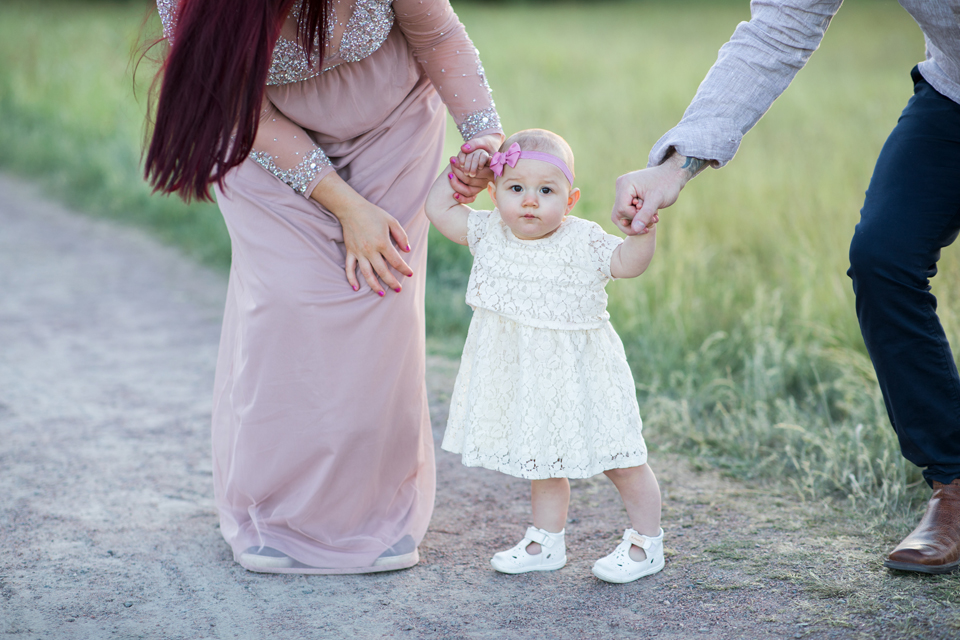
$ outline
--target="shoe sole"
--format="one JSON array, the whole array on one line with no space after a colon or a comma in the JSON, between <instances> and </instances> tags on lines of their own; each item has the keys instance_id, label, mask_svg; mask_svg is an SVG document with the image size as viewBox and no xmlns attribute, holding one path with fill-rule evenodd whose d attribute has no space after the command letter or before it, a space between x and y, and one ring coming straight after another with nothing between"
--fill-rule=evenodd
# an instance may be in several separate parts
<instances>
[{"instance_id":1,"label":"shoe sole","mask_svg":"<svg viewBox=\"0 0 960 640\"><path fill-rule=\"evenodd\" d=\"M387 571L392 565L403 565L403 569L419 562L419 557L418 548L412 552L394 556L381 557L374 561L373 566L382 568Z\"/></svg>"},{"instance_id":2,"label":"shoe sole","mask_svg":"<svg viewBox=\"0 0 960 640\"><path fill-rule=\"evenodd\" d=\"M303 565L288 557L280 557L260 556L253 554L241 554L240 565L248 571L259 573L327 574L359 574L392 571L410 568L419 563L419 553L417 549L410 553L378 559L369 567L339 568L320 568Z\"/></svg>"},{"instance_id":3,"label":"shoe sole","mask_svg":"<svg viewBox=\"0 0 960 640\"><path fill-rule=\"evenodd\" d=\"M277 557L243 553L239 560L242 567L254 572L271 572L277 569L285 569L292 568L296 562L288 556Z\"/></svg>"},{"instance_id":4,"label":"shoe sole","mask_svg":"<svg viewBox=\"0 0 960 640\"><path fill-rule=\"evenodd\" d=\"M491 566L498 572L511 575L515 575L529 572L540 571L553 571L558 570L564 567L566 563L566 558L564 555L563 559L554 565L540 565L532 567L523 567L519 568L511 567L507 567L501 568L491 560Z\"/></svg>"},{"instance_id":5,"label":"shoe sole","mask_svg":"<svg viewBox=\"0 0 960 640\"><path fill-rule=\"evenodd\" d=\"M960 561L944 565L926 565L885 560L884 566L891 569L908 572L916 572L935 575L951 573L960 568Z\"/></svg>"},{"instance_id":6,"label":"shoe sole","mask_svg":"<svg viewBox=\"0 0 960 640\"><path fill-rule=\"evenodd\" d=\"M599 571L595 565L592 570L593 574L599 579L609 583L619 584L623 584L634 581L647 576L660 572L665 566L665 562L662 562L646 569L635 576L626 577L621 574L605 574L601 568Z\"/></svg>"}]
</instances>

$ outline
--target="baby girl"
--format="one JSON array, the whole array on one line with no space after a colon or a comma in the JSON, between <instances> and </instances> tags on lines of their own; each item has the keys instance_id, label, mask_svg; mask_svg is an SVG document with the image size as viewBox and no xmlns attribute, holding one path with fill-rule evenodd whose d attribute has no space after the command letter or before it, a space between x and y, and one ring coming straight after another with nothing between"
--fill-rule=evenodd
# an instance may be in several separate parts
<instances>
[{"instance_id":1,"label":"baby girl","mask_svg":"<svg viewBox=\"0 0 960 640\"><path fill-rule=\"evenodd\" d=\"M644 272L654 254L656 231L622 239L604 232L598 224L568 215L581 196L574 184L574 158L567 141L550 131L534 129L516 132L491 159L482 151L474 152L473 165L490 164L496 178L488 188L495 210L478 212L458 202L446 173L435 182L426 202L426 214L446 238L469 247L474 257L466 298L474 310L455 386L442 449L461 454L464 465L481 466L532 481L532 524L516 547L495 554L491 561L495 570L510 574L561 569L566 563L564 536L570 493L569 478L585 478L603 472L613 481L624 503L631 525L614 551L594 564L593 573L603 581L623 583L660 571L664 565L659 483L649 466L633 378L620 339L609 322L605 284L613 278L633 278Z\"/></svg>"}]
</instances>

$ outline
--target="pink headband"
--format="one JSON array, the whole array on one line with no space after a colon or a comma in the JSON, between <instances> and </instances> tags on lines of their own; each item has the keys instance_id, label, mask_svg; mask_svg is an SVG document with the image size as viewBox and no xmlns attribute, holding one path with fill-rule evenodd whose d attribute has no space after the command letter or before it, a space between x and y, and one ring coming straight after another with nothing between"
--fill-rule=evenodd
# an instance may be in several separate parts
<instances>
[{"instance_id":1,"label":"pink headband","mask_svg":"<svg viewBox=\"0 0 960 640\"><path fill-rule=\"evenodd\" d=\"M515 167L519 159L529 159L547 162L556 166L561 170L572 186L574 181L573 174L563 160L552 154L544 152L534 151L522 151L518 143L513 143L504 154L499 152L494 153L490 161L490 166L495 176L500 177L503 173L505 166Z\"/></svg>"}]
</instances>

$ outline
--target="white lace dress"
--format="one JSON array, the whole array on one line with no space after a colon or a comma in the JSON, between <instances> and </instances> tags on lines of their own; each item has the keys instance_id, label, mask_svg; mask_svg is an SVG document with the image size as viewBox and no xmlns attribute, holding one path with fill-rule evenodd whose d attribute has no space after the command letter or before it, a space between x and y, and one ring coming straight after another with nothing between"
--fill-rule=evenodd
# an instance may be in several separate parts
<instances>
[{"instance_id":1,"label":"white lace dress","mask_svg":"<svg viewBox=\"0 0 960 640\"><path fill-rule=\"evenodd\" d=\"M609 322L604 287L609 280L611 255L622 239L604 232L598 224L569 216L552 236L532 241L518 239L501 220L498 210L473 212L468 219L468 244L475 258L465 298L474 310L452 398L449 419L441 448L462 455L463 465L489 468L522 478L588 477L609 469L644 465L647 456L634 383L620 339Z\"/></svg>"}]
</instances>

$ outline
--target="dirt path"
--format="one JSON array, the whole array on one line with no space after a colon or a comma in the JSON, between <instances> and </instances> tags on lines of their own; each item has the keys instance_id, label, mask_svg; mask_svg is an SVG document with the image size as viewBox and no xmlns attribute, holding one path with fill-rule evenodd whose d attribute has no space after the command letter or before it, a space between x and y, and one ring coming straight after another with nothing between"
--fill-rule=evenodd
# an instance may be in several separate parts
<instances>
[{"instance_id":1,"label":"dirt path","mask_svg":"<svg viewBox=\"0 0 960 640\"><path fill-rule=\"evenodd\" d=\"M559 572L512 577L494 573L487 562L492 553L515 543L527 524L527 483L492 472L462 467L454 456L438 451L439 484L435 517L421 548L422 564L408 571L364 576L287 576L251 574L233 563L218 530L211 494L208 418L224 278L194 265L136 232L70 213L40 197L40 192L0 175L0 639L93 638L203 639L208 638L629 638L958 637L956 579L923 580L882 570L879 553L891 542L860 531L830 505L801 505L782 494L693 471L680 459L651 456L664 490L667 567L661 574L621 587L598 582L590 573L591 562L611 549L627 521L612 486L602 477L574 482L568 539L570 563ZM428 373L435 438L441 434L456 363L433 356Z\"/></svg>"}]
</instances>

